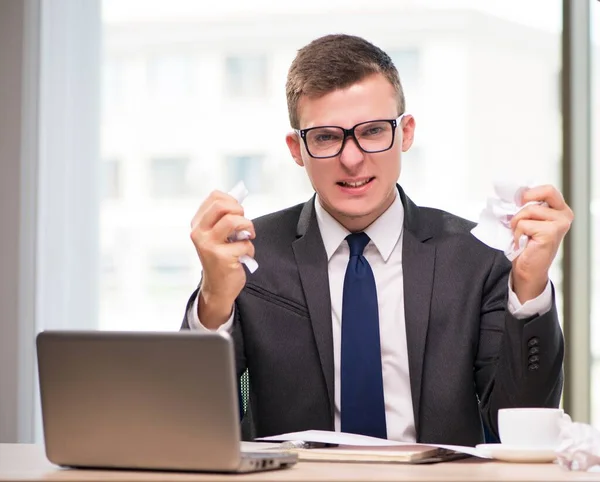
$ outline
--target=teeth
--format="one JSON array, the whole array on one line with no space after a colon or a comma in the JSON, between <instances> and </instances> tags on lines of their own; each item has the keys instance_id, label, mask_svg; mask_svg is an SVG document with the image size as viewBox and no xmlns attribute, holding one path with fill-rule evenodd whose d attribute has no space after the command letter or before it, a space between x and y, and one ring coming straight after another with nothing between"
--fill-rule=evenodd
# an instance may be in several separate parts
<instances>
[{"instance_id":1,"label":"teeth","mask_svg":"<svg viewBox=\"0 0 600 482\"><path fill-rule=\"evenodd\" d=\"M368 183L370 179L366 179L366 180L358 182L346 182L342 181L341 184L345 186L354 187L354 188L362 186Z\"/></svg>"}]
</instances>

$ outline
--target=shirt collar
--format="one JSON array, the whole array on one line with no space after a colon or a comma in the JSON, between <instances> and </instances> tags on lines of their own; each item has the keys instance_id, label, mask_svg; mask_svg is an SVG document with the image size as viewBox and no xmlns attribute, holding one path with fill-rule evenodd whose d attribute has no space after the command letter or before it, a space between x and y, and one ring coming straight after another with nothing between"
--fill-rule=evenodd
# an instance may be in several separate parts
<instances>
[{"instance_id":1,"label":"shirt collar","mask_svg":"<svg viewBox=\"0 0 600 482\"><path fill-rule=\"evenodd\" d=\"M397 189L395 189L395 197L393 202L390 207L369 226L364 231L369 237L379 252L385 263L388 260L402 233L404 218L404 209ZM350 232L345 228L336 220L322 207L317 193L315 200L315 210L318 224L327 255L328 262Z\"/></svg>"}]
</instances>

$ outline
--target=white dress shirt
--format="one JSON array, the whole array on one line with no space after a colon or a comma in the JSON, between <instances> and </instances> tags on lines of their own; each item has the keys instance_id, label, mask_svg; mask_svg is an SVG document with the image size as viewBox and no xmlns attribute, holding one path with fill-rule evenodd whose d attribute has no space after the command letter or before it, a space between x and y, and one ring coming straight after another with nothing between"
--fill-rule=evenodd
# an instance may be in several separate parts
<instances>
[{"instance_id":1,"label":"white dress shirt","mask_svg":"<svg viewBox=\"0 0 600 482\"><path fill-rule=\"evenodd\" d=\"M395 199L389 208L374 222L364 230L371 240L367 245L363 253L372 268L377 288L383 380L387 435L390 440L414 442L416 437L410 382L404 310L402 255L402 246L404 211L398 192ZM343 283L349 258L349 248L345 238L350 232L335 220L321 205L317 195L315 206L317 220L327 255L330 294L331 298L334 365L335 430L340 431L340 417L341 395L340 384L341 336ZM512 290L509 278L509 292L508 309L517 318L525 318L546 313L552 306L551 286L549 281L542 295L522 305ZM197 316L198 297L187 314L189 326L194 329L207 330L201 323ZM230 331L233 321L233 310L230 319L216 331Z\"/></svg>"}]
</instances>

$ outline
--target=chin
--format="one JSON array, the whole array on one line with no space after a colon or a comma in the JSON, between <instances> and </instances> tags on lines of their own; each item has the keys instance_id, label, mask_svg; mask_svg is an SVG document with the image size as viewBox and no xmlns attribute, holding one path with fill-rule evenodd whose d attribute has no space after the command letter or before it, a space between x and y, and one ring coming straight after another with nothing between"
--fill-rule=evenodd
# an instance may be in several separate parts
<instances>
[{"instance_id":1,"label":"chin","mask_svg":"<svg viewBox=\"0 0 600 482\"><path fill-rule=\"evenodd\" d=\"M349 206L348 203L343 203L338 206L334 206L335 211L340 215L347 218L352 219L356 219L365 217L369 216L377 210L377 205L365 205L363 202L361 206Z\"/></svg>"}]
</instances>

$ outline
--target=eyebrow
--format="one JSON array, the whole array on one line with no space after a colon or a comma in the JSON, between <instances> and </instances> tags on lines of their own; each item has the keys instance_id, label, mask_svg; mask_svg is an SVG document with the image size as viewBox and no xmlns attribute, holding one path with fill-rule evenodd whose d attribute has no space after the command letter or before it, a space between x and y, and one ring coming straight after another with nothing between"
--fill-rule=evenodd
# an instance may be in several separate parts
<instances>
[{"instance_id":1,"label":"eyebrow","mask_svg":"<svg viewBox=\"0 0 600 482\"><path fill-rule=\"evenodd\" d=\"M365 120L360 121L347 127L340 124L330 123L325 123L315 124L311 126L302 127L297 130L304 130L319 127L339 127L349 129L359 124L367 122L383 120L394 120L399 117L394 114L390 116L375 116Z\"/></svg>"}]
</instances>

